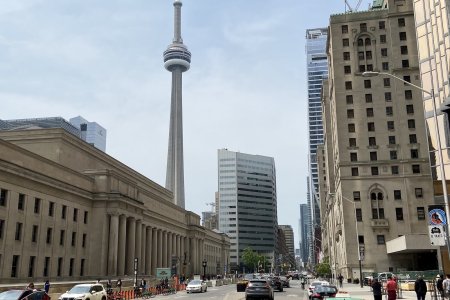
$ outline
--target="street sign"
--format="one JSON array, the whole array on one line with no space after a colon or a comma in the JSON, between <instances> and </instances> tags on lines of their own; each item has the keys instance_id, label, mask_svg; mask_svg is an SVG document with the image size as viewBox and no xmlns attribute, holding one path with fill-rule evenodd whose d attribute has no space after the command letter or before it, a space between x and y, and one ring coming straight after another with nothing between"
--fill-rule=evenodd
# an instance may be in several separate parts
<instances>
[{"instance_id":1,"label":"street sign","mask_svg":"<svg viewBox=\"0 0 450 300\"><path fill-rule=\"evenodd\" d=\"M444 246L446 245L445 238L444 226L442 225L429 225L428 228L430 230L428 230L430 238L430 242L432 246Z\"/></svg>"},{"instance_id":2,"label":"street sign","mask_svg":"<svg viewBox=\"0 0 450 300\"><path fill-rule=\"evenodd\" d=\"M443 209L436 208L434 209L429 210L428 214L429 218L429 225L445 225L447 224L446 215Z\"/></svg>"},{"instance_id":3,"label":"street sign","mask_svg":"<svg viewBox=\"0 0 450 300\"><path fill-rule=\"evenodd\" d=\"M363 245L359 245L359 250L360 260L363 261L364 261L365 251L365 246Z\"/></svg>"}]
</instances>

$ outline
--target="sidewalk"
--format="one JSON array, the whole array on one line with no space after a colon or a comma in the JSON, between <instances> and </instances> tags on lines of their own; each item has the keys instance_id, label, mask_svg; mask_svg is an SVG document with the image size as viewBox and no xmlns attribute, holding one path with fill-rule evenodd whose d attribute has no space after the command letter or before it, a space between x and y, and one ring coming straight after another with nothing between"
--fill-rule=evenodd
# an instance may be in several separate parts
<instances>
[{"instance_id":1,"label":"sidewalk","mask_svg":"<svg viewBox=\"0 0 450 300\"><path fill-rule=\"evenodd\" d=\"M364 286L362 289L359 284L354 284L344 283L342 288L339 289L339 290L348 292L352 298L360 298L366 300L373 300L373 294L369 286ZM401 291L401 295L396 299L400 299L415 300L417 299L416 293L413 291ZM426 295L426 300L432 300L431 294L429 291ZM387 297L383 295L383 300L387 299Z\"/></svg>"}]
</instances>

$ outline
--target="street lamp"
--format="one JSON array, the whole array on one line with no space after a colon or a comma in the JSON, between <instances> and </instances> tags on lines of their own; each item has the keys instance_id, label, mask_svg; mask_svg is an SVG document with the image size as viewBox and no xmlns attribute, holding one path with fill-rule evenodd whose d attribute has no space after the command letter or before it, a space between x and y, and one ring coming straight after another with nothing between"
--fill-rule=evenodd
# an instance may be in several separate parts
<instances>
[{"instance_id":1,"label":"street lamp","mask_svg":"<svg viewBox=\"0 0 450 300\"><path fill-rule=\"evenodd\" d=\"M432 97L433 117L435 127L436 135L437 148L439 159L439 168L441 175L441 180L443 196L444 200L445 212L447 217L446 240L447 250L450 259L450 242L449 238L450 228L450 224L448 221L449 215L449 205L447 189L446 179L444 167L439 127L438 125L435 98L435 93L433 88L429 91L428 91L417 85L411 83L401 78L390 73L384 72L367 71L362 73L362 77L374 77L380 75L385 75L391 77L400 81L421 91L426 94L430 95ZM424 109L425 114L425 106L423 103Z\"/></svg>"},{"instance_id":2,"label":"street lamp","mask_svg":"<svg viewBox=\"0 0 450 300\"><path fill-rule=\"evenodd\" d=\"M202 262L203 270L203 280L207 279L206 278L206 272L207 262L205 258Z\"/></svg>"}]
</instances>

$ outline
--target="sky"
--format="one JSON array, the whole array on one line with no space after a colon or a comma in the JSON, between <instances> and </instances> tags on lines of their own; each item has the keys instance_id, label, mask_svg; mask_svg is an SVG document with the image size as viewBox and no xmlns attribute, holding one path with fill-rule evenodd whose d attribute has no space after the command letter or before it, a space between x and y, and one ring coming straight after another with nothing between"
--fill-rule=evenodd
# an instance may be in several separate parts
<instances>
[{"instance_id":1,"label":"sky","mask_svg":"<svg viewBox=\"0 0 450 300\"><path fill-rule=\"evenodd\" d=\"M107 153L159 184L165 186L170 110L171 74L163 68L162 54L173 39L173 0L0 0L0 119L12 119L61 116L66 119L80 115L90 121L95 121L107 129ZM212 209L206 204L214 201L214 194L217 190L217 150L222 148L245 153L275 157L277 177L278 223L290 225L294 228L296 249L298 245L299 203L306 203L307 154L308 150L305 29L328 26L329 14L344 12L344 0L183 0L182 15L182 38L192 54L191 70L183 74L183 116L186 208L198 214ZM367 9L369 0L364 0L360 9ZM351 6L359 1L349 0Z\"/></svg>"}]
</instances>

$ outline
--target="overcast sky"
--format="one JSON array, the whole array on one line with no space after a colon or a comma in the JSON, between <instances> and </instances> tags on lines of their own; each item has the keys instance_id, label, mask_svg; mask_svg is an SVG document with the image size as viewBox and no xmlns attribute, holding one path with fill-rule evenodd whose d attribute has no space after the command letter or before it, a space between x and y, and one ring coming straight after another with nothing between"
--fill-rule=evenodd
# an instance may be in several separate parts
<instances>
[{"instance_id":1,"label":"overcast sky","mask_svg":"<svg viewBox=\"0 0 450 300\"><path fill-rule=\"evenodd\" d=\"M90 121L96 121L108 130L107 153L161 185L165 184L169 123L171 73L163 68L162 54L173 38L173 0L0 0L0 119L9 119L60 116L67 119L80 115ZM328 26L329 14L344 12L344 0L183 0L182 17L182 36L192 55L191 69L183 75L183 105L186 208L199 214L212 208L206 204L214 201L214 194L217 189L217 149L226 148L233 151L274 157L277 171L278 223L292 225L295 231L295 243L298 248L299 203L306 203L307 153L308 149L306 76L305 57L305 29ZM361 9L367 9L369 0L364 0Z\"/></svg>"}]
</instances>

